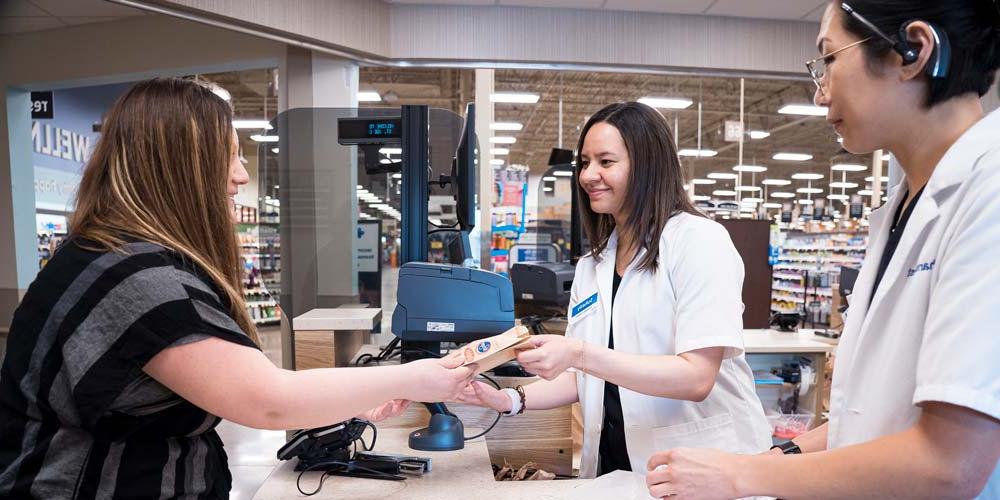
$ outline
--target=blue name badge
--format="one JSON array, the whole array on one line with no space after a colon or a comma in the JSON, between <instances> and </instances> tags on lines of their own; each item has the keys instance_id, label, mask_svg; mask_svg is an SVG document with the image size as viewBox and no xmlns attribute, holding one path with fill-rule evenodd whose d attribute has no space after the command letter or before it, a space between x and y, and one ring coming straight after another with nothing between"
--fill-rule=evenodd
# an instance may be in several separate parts
<instances>
[{"instance_id":1,"label":"blue name badge","mask_svg":"<svg viewBox=\"0 0 1000 500\"><path fill-rule=\"evenodd\" d=\"M593 310L592 307L597 303L598 299L598 294L594 293L593 295L582 301L573 306L571 312L571 319L575 319L579 317L588 311Z\"/></svg>"}]
</instances>

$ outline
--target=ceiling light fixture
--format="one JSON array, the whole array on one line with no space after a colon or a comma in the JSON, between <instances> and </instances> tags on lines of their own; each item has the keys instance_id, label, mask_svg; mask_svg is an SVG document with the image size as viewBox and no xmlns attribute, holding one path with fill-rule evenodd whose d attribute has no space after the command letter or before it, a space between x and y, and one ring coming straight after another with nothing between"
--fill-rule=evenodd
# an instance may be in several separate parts
<instances>
[{"instance_id":1,"label":"ceiling light fixture","mask_svg":"<svg viewBox=\"0 0 1000 500\"><path fill-rule=\"evenodd\" d=\"M540 97L538 94L528 93L493 93L490 97L491 102L496 103L509 103L530 104L534 104L538 102Z\"/></svg>"},{"instance_id":2,"label":"ceiling light fixture","mask_svg":"<svg viewBox=\"0 0 1000 500\"><path fill-rule=\"evenodd\" d=\"M490 125L490 130L509 131L519 131L523 129L523 124L515 122L495 122Z\"/></svg>"},{"instance_id":3,"label":"ceiling light fixture","mask_svg":"<svg viewBox=\"0 0 1000 500\"><path fill-rule=\"evenodd\" d=\"M357 96L358 102L381 102L382 98L380 94L376 91L358 91Z\"/></svg>"},{"instance_id":4,"label":"ceiling light fixture","mask_svg":"<svg viewBox=\"0 0 1000 500\"><path fill-rule=\"evenodd\" d=\"M679 156L684 157L712 157L717 156L718 152L714 150L704 149L681 149L678 153Z\"/></svg>"},{"instance_id":5,"label":"ceiling light fixture","mask_svg":"<svg viewBox=\"0 0 1000 500\"><path fill-rule=\"evenodd\" d=\"M655 108L670 109L685 109L689 107L694 103L691 99L682 98L654 97L649 96L638 99L638 102Z\"/></svg>"},{"instance_id":6,"label":"ceiling light fixture","mask_svg":"<svg viewBox=\"0 0 1000 500\"><path fill-rule=\"evenodd\" d=\"M780 152L782 153L777 153L771 157L775 160L784 161L798 161L798 162L811 160L813 156L809 154L797 153L790 153Z\"/></svg>"},{"instance_id":7,"label":"ceiling light fixture","mask_svg":"<svg viewBox=\"0 0 1000 500\"><path fill-rule=\"evenodd\" d=\"M828 108L814 105L796 104L790 104L779 108L778 113L781 114L793 115L812 116L827 116L828 112Z\"/></svg>"}]
</instances>

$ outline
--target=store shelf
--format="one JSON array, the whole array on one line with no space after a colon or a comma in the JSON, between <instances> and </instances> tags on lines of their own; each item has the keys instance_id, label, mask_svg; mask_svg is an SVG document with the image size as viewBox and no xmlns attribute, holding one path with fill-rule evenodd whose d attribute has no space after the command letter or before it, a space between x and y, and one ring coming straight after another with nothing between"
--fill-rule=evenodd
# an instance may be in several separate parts
<instances>
[{"instance_id":1,"label":"store shelf","mask_svg":"<svg viewBox=\"0 0 1000 500\"><path fill-rule=\"evenodd\" d=\"M789 274L775 274L771 277L776 280L792 280L801 281L802 277L801 275Z\"/></svg>"},{"instance_id":2,"label":"store shelf","mask_svg":"<svg viewBox=\"0 0 1000 500\"><path fill-rule=\"evenodd\" d=\"M258 301L256 302L248 302L245 304L249 307L258 306L272 307L277 306L277 302L275 301Z\"/></svg>"}]
</instances>

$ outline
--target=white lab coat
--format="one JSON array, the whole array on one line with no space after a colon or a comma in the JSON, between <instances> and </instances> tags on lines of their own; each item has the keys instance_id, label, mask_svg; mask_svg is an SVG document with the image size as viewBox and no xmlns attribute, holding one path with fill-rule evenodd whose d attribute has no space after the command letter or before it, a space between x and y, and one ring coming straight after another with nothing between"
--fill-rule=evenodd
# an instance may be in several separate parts
<instances>
[{"instance_id":1,"label":"white lab coat","mask_svg":"<svg viewBox=\"0 0 1000 500\"><path fill-rule=\"evenodd\" d=\"M707 399L699 403L649 396L620 387L627 448L633 470L643 472L652 453L678 447L712 448L747 454L765 451L770 445L770 428L755 390L752 372L743 355L741 292L744 273L743 263L727 231L715 221L680 212L668 221L659 241L659 265L656 272L635 270L637 258L624 274L612 308L612 285L618 237L615 232L599 262L591 257L582 258L577 265L571 295L567 336L606 347L613 321L615 351L651 355L672 355L709 347L727 347L715 386ZM577 371L578 396L582 407L584 433L580 477L593 478L598 470L598 449L603 420L604 381Z\"/></svg>"},{"instance_id":2,"label":"white lab coat","mask_svg":"<svg viewBox=\"0 0 1000 500\"><path fill-rule=\"evenodd\" d=\"M910 428L921 415L920 403L935 401L969 408L1000 419L1000 213L1000 110L984 118L961 136L940 161L916 205L869 308L876 272L887 241L893 216L906 191L905 179L893 190L886 204L871 214L869 248L851 298L843 335L838 347L832 385L828 448L843 447L872 440ZM1000 468L996 468L980 498L1000 498Z\"/></svg>"}]
</instances>

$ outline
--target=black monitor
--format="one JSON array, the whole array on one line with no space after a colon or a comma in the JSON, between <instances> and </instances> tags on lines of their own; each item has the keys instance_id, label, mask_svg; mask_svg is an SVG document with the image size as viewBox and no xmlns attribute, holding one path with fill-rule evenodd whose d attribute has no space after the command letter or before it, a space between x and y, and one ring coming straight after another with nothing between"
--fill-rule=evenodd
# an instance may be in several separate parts
<instances>
[{"instance_id":1,"label":"black monitor","mask_svg":"<svg viewBox=\"0 0 1000 500\"><path fill-rule=\"evenodd\" d=\"M860 271L858 269L850 267L841 267L840 272L839 293L841 297L842 301L841 309L846 310L847 300L847 296L852 294Z\"/></svg>"},{"instance_id":2,"label":"black monitor","mask_svg":"<svg viewBox=\"0 0 1000 500\"><path fill-rule=\"evenodd\" d=\"M548 162L548 166L563 165L571 165L574 157L574 152L573 150L557 148L552 148Z\"/></svg>"},{"instance_id":3,"label":"black monitor","mask_svg":"<svg viewBox=\"0 0 1000 500\"><path fill-rule=\"evenodd\" d=\"M464 125L453 163L451 178L452 190L456 199L457 217L460 229L464 231L469 231L475 227L475 214L477 138L475 130L475 105L471 103L467 105Z\"/></svg>"},{"instance_id":4,"label":"black monitor","mask_svg":"<svg viewBox=\"0 0 1000 500\"><path fill-rule=\"evenodd\" d=\"M449 263L457 265L463 265L465 260L472 257L471 245L468 231L463 230L456 233L456 236L449 242L448 247Z\"/></svg>"}]
</instances>

